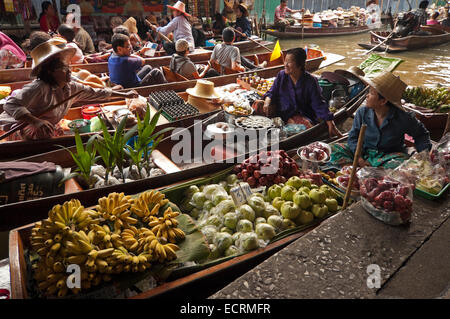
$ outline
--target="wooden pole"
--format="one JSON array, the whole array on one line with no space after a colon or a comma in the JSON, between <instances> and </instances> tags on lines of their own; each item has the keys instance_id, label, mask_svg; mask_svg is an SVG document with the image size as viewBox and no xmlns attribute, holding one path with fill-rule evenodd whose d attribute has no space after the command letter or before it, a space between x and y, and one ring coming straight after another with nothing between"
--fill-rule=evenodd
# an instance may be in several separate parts
<instances>
[{"instance_id":1,"label":"wooden pole","mask_svg":"<svg viewBox=\"0 0 450 319\"><path fill-rule=\"evenodd\" d=\"M147 20L145 18L145 22L152 28L155 27L155 32L164 40L168 42L172 43L172 42L168 37L161 33L162 32L156 31L156 28L156 27Z\"/></svg>"},{"instance_id":2,"label":"wooden pole","mask_svg":"<svg viewBox=\"0 0 450 319\"><path fill-rule=\"evenodd\" d=\"M274 51L273 50L262 44L249 37L247 37L247 35L239 31L234 28L232 28L234 31L235 32L241 36L241 37L245 37L249 40L257 44L270 52Z\"/></svg>"},{"instance_id":3,"label":"wooden pole","mask_svg":"<svg viewBox=\"0 0 450 319\"><path fill-rule=\"evenodd\" d=\"M359 134L357 146L354 157L351 175L350 178L345 195L343 204L342 208L343 210L347 207L352 188L356 173L356 169L358 165L358 160L361 153L361 151L363 144L365 133L367 126L366 124L362 124Z\"/></svg>"},{"instance_id":4,"label":"wooden pole","mask_svg":"<svg viewBox=\"0 0 450 319\"><path fill-rule=\"evenodd\" d=\"M302 13L302 41L304 38L304 17L305 11L304 11ZM304 10L304 4L304 0L302 0L302 9Z\"/></svg>"}]
</instances>

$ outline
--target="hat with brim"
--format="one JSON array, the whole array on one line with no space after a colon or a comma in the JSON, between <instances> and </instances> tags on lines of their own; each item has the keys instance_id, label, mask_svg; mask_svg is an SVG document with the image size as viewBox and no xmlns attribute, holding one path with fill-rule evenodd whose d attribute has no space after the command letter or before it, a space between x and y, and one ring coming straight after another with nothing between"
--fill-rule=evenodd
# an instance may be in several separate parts
<instances>
[{"instance_id":1,"label":"hat with brim","mask_svg":"<svg viewBox=\"0 0 450 319\"><path fill-rule=\"evenodd\" d=\"M329 81L331 83L342 84L347 86L350 85L349 81L343 76L340 75L334 72L324 71L326 72L322 72L321 77L322 78Z\"/></svg>"},{"instance_id":2,"label":"hat with brim","mask_svg":"<svg viewBox=\"0 0 450 319\"><path fill-rule=\"evenodd\" d=\"M378 75L373 78L364 77L364 81L386 99L401 110L404 110L401 100L404 92L408 85L402 81L398 76L396 76L390 72L385 72Z\"/></svg>"},{"instance_id":3,"label":"hat with brim","mask_svg":"<svg viewBox=\"0 0 450 319\"><path fill-rule=\"evenodd\" d=\"M334 72L342 76L358 81L363 81L363 78L365 75L364 71L360 69L361 68L354 66L352 66L346 70L340 69L335 70Z\"/></svg>"},{"instance_id":4,"label":"hat with brim","mask_svg":"<svg viewBox=\"0 0 450 319\"><path fill-rule=\"evenodd\" d=\"M216 99L220 98L220 95L215 91L213 82L205 80L197 80L197 82L194 88L189 88L185 91L190 95L191 95L195 97L209 99Z\"/></svg>"},{"instance_id":5,"label":"hat with brim","mask_svg":"<svg viewBox=\"0 0 450 319\"><path fill-rule=\"evenodd\" d=\"M243 10L243 14L244 16L248 16L249 14L247 6L243 4L239 4L238 7L239 7Z\"/></svg>"},{"instance_id":6,"label":"hat with brim","mask_svg":"<svg viewBox=\"0 0 450 319\"><path fill-rule=\"evenodd\" d=\"M185 15L190 17L191 15L186 12L185 9L185 4L183 2L179 1L177 1L174 6L167 5L167 7L173 10L176 10L180 12Z\"/></svg>"},{"instance_id":7,"label":"hat with brim","mask_svg":"<svg viewBox=\"0 0 450 319\"><path fill-rule=\"evenodd\" d=\"M66 48L62 49L55 45L47 41L37 46L32 50L30 54L32 58L32 69L31 76L37 76L42 66L47 62L54 58L58 58L69 64L72 58L76 52L76 48Z\"/></svg>"}]
</instances>

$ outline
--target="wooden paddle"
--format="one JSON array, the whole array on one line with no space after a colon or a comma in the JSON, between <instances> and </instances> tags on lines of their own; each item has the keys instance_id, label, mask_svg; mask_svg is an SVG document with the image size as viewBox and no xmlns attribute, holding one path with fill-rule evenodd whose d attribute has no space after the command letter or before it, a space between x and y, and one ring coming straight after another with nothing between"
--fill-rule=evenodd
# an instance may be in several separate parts
<instances>
[{"instance_id":1,"label":"wooden paddle","mask_svg":"<svg viewBox=\"0 0 450 319\"><path fill-rule=\"evenodd\" d=\"M342 208L343 210L347 207L352 188L356 173L356 169L358 165L358 161L361 151L363 144L365 133L367 126L366 124L362 124L359 134L357 146L354 157L353 163L352 170L348 186L347 187Z\"/></svg>"},{"instance_id":2,"label":"wooden paddle","mask_svg":"<svg viewBox=\"0 0 450 319\"><path fill-rule=\"evenodd\" d=\"M302 14L302 41L304 38L304 17L305 11L303 11ZM304 9L304 0L302 2L302 9Z\"/></svg>"},{"instance_id":3,"label":"wooden paddle","mask_svg":"<svg viewBox=\"0 0 450 319\"><path fill-rule=\"evenodd\" d=\"M84 91L80 90L62 101L52 106L51 106L42 112L34 116L39 117L48 112L56 108L72 99L77 96ZM28 125L30 124L25 122L19 122L21 123L17 123L17 125L4 134L0 136L0 140L1 140L9 136L15 132L22 129Z\"/></svg>"},{"instance_id":4,"label":"wooden paddle","mask_svg":"<svg viewBox=\"0 0 450 319\"><path fill-rule=\"evenodd\" d=\"M149 27L153 29L153 27L155 27L154 31L164 40L171 43L174 41L171 40L166 36L160 32L158 31L156 31L156 26L155 26L149 22L149 21L145 19L145 21L149 26Z\"/></svg>"},{"instance_id":5,"label":"wooden paddle","mask_svg":"<svg viewBox=\"0 0 450 319\"><path fill-rule=\"evenodd\" d=\"M395 22L393 30L384 40L369 50L364 53L365 54L369 53L380 46L385 43L392 37L394 33L394 29L395 29L398 19Z\"/></svg>"},{"instance_id":6,"label":"wooden paddle","mask_svg":"<svg viewBox=\"0 0 450 319\"><path fill-rule=\"evenodd\" d=\"M260 46L265 49L269 51L270 52L274 51L273 50L249 37L247 37L247 35L239 31L234 28L232 28L234 32L235 32L241 36L242 37L244 37Z\"/></svg>"}]
</instances>

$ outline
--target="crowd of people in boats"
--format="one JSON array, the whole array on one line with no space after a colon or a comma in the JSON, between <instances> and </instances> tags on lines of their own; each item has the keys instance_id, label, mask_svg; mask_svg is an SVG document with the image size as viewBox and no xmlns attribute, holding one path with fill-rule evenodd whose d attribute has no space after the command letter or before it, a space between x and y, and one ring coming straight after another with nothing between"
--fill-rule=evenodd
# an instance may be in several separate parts
<instances>
[{"instance_id":1,"label":"crowd of people in boats","mask_svg":"<svg viewBox=\"0 0 450 319\"><path fill-rule=\"evenodd\" d=\"M129 88L166 82L163 72L146 64L140 53L143 49L140 44L141 39L134 30L123 25L116 26L110 45L112 51L107 58L111 83L118 85L115 89L107 88L95 88L80 83L72 75L70 64L86 53L74 43L76 32L68 23L58 26L56 39L45 32L35 32L30 37L28 45L33 64L31 75L37 78L0 102L0 124L4 131L20 121L29 125L7 138L11 140L40 139L62 135L62 131L58 124L75 102L87 100L103 100L110 97L137 98L138 94L135 90L116 91L120 88ZM365 78L355 66L346 72L355 79L370 87L365 104L356 113L347 143L334 145L332 161L339 165L352 162L359 131L363 124L367 125L361 157L358 162L361 167L367 165L393 167L408 157L406 152L404 136L408 133L414 140L417 151L431 150L430 134L422 123L402 108L401 97L407 86L399 77L387 72L372 79ZM264 96L253 104L254 114L280 118L286 123L302 124L309 128L318 123L325 122L330 136L343 136L335 124L327 102L324 98L317 78L306 71L305 66L307 55L303 48L295 48L287 51L284 57L284 69L279 72L272 86ZM210 67L213 62L236 71L264 68L266 62L255 64L243 57L233 43L236 39L235 28L227 27L222 30L223 43L215 46L208 64L199 66L190 61L188 55L195 47L184 3L179 1L171 7L174 17L166 26L157 26L149 22L150 30L167 34L173 32L173 42L162 45L173 52L170 68L192 80L218 74ZM2 46L14 52L22 59L26 57L15 44L2 34ZM57 104L66 101L42 116L36 116L46 107ZM65 100L80 92L76 97ZM239 9L236 16L243 12Z\"/></svg>"}]
</instances>

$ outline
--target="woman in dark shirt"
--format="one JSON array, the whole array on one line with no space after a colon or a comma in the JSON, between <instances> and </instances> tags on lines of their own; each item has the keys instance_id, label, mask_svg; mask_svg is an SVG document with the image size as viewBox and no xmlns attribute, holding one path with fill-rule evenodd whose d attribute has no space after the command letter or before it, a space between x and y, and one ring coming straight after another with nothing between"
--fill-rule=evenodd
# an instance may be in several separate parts
<instances>
[{"instance_id":1,"label":"woman in dark shirt","mask_svg":"<svg viewBox=\"0 0 450 319\"><path fill-rule=\"evenodd\" d=\"M239 4L236 9L236 20L235 27L236 29L244 34L248 37L250 37L252 32L251 22L249 21L248 16L249 14L247 8L244 4ZM236 37L236 41L241 41L246 40L244 37L240 37L238 34Z\"/></svg>"},{"instance_id":2,"label":"woman in dark shirt","mask_svg":"<svg viewBox=\"0 0 450 319\"><path fill-rule=\"evenodd\" d=\"M367 125L361 156L358 160L359 167L370 166L382 166L386 168L395 168L408 158L404 142L404 135L407 134L413 137L417 151L430 150L432 145L430 140L429 133L421 122L416 119L412 114L405 112L401 104L401 97L407 85L397 77L389 72L385 72L372 79L362 78L370 87L365 106L358 109L355 116L352 128L349 135L347 144L334 144L331 159L332 163L342 166L352 164L360 129L363 123Z\"/></svg>"}]
</instances>

